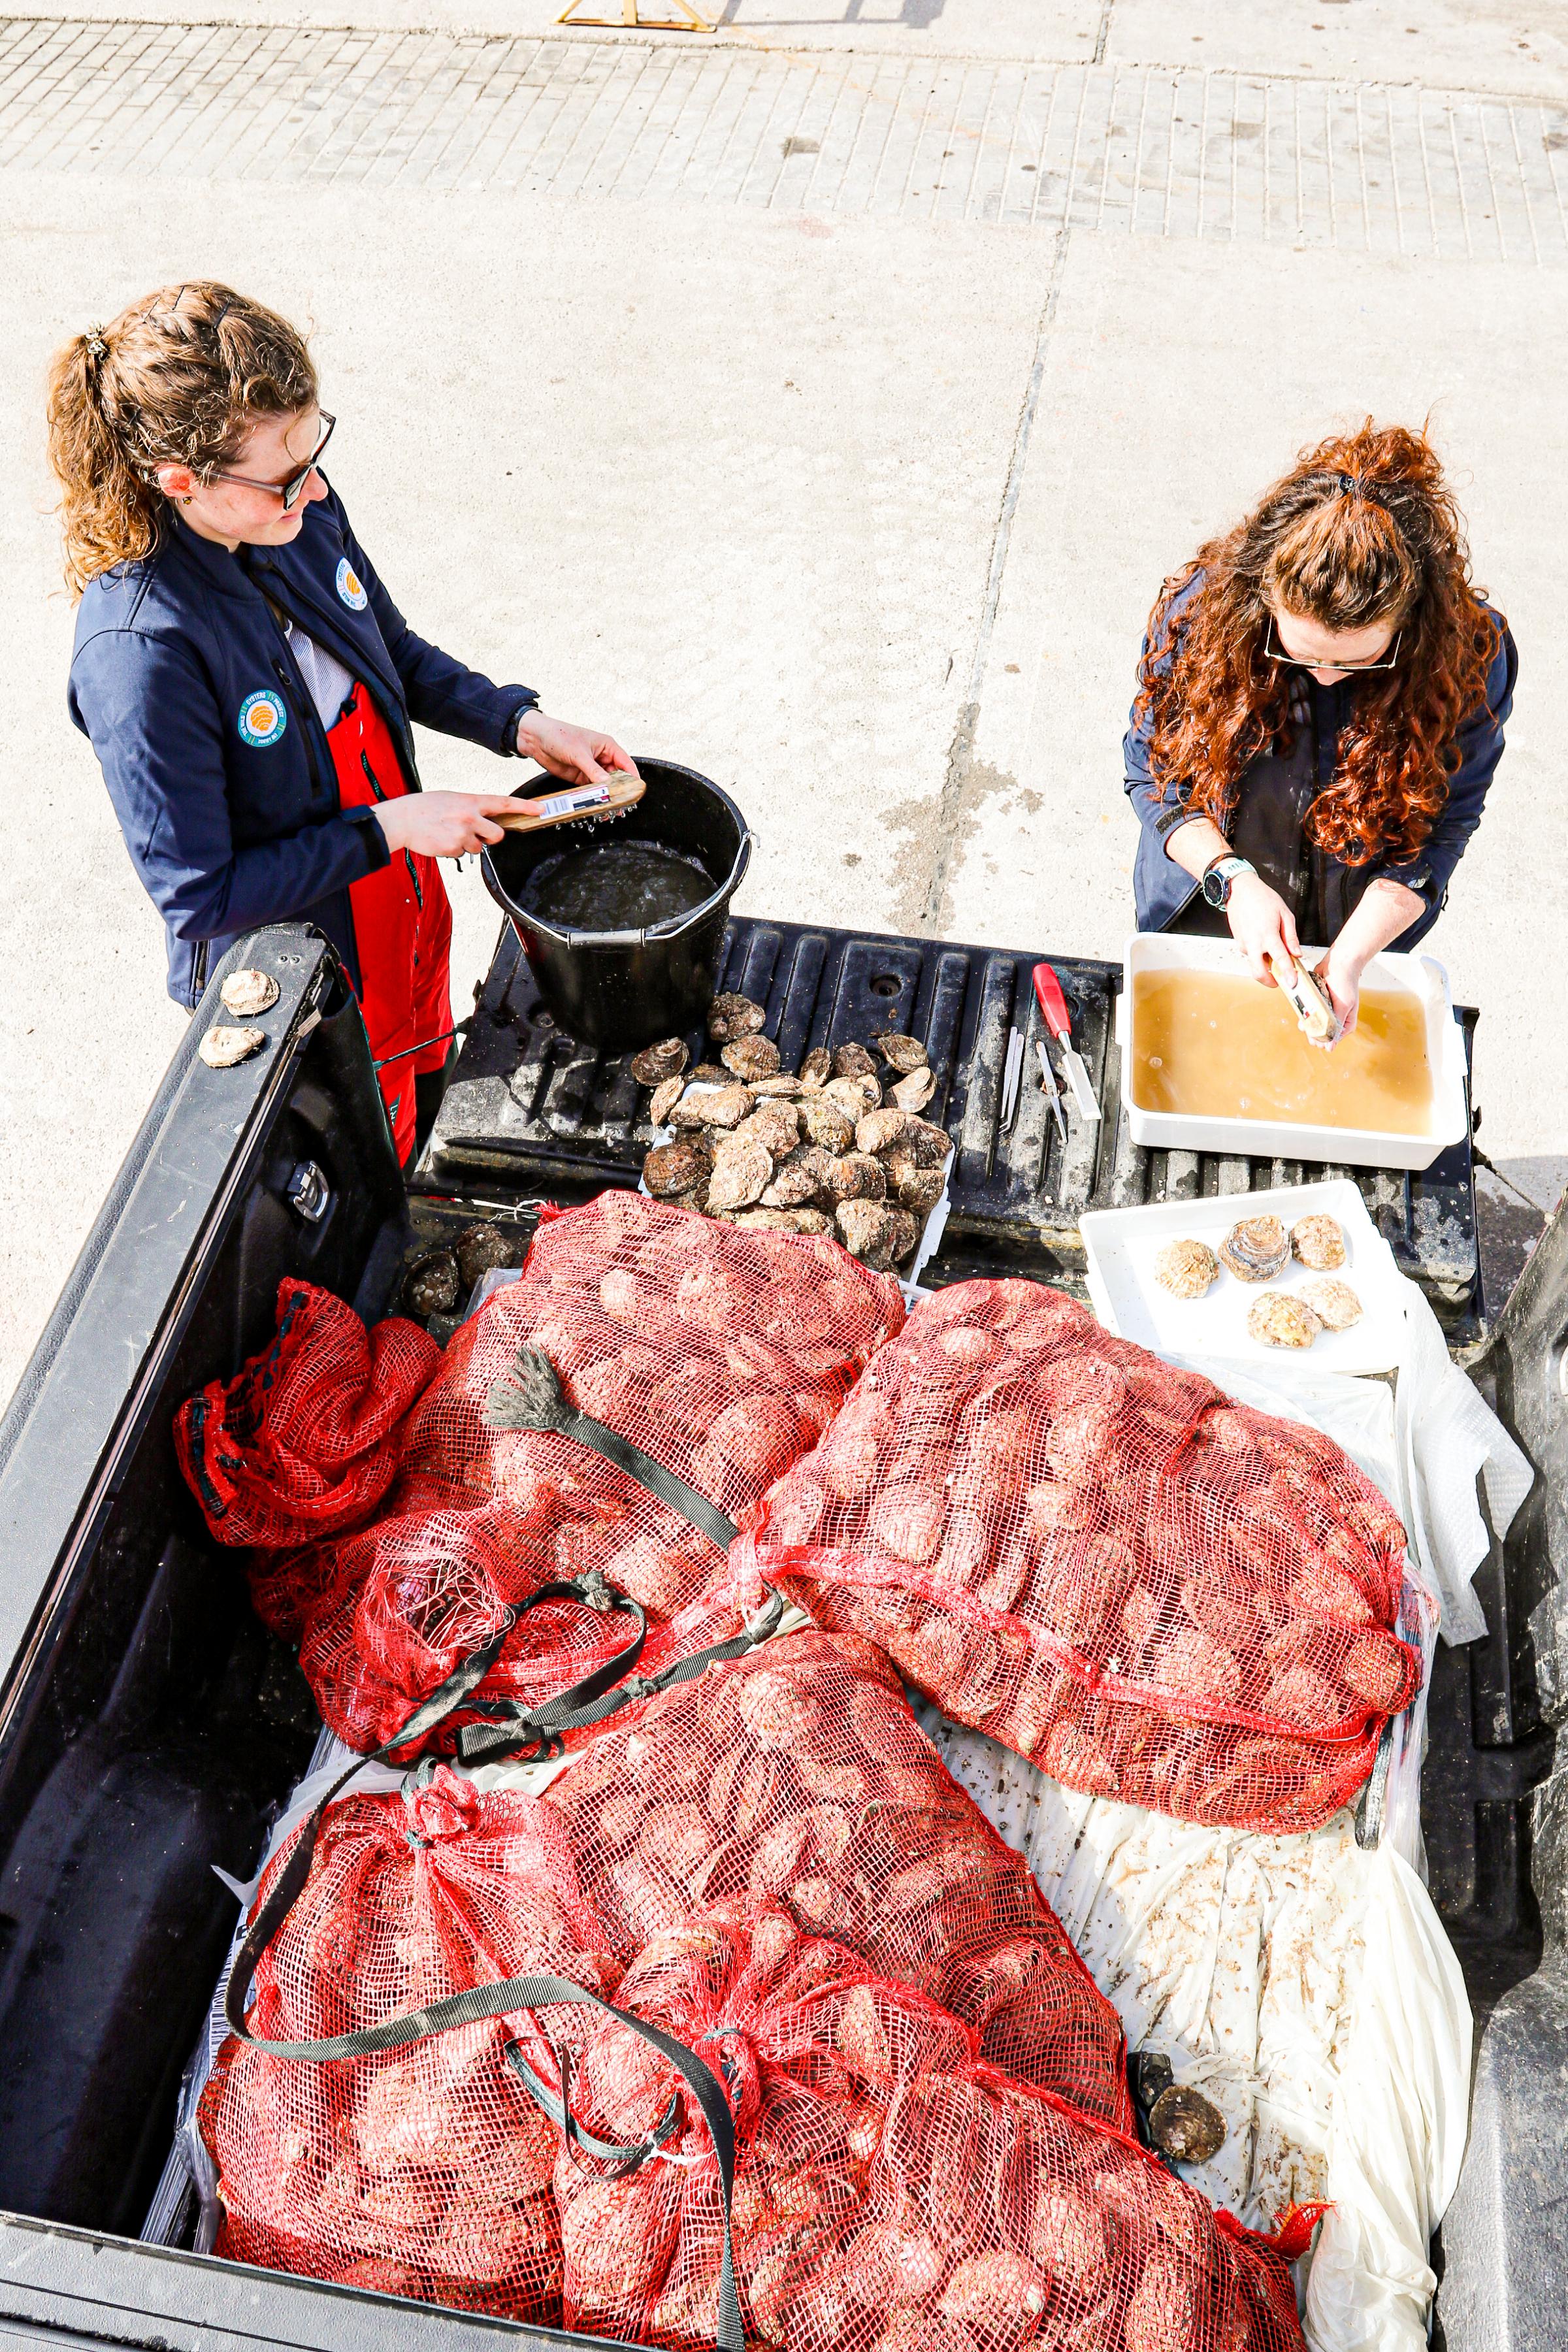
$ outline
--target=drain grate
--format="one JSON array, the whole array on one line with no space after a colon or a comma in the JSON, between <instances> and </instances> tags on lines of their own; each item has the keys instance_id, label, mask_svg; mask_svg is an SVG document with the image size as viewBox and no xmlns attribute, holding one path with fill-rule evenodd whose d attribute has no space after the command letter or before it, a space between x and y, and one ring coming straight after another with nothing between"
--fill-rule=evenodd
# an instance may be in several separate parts
<instances>
[{"instance_id":1,"label":"drain grate","mask_svg":"<svg viewBox=\"0 0 1568 2352\"><path fill-rule=\"evenodd\" d=\"M762 1001L786 1068L807 1051L900 1028L924 1039L938 1087L926 1116L946 1127L955 1142L948 1234L930 1279L1007 1271L1040 1275L1079 1287L1083 1257L1078 1222L1084 1209L1233 1194L1349 1174L1355 1180L1402 1269L1421 1284L1457 1343L1479 1335L1480 1305L1472 1158L1468 1142L1450 1148L1423 1174L1134 1147L1121 1116L1114 1012L1121 967L1100 961L1053 958L1104 1114L1099 1126L1083 1123L1067 1095L1068 1141L1062 1145L1038 1079L1035 1045L1043 1034L1030 976L1042 953L742 919L727 929L720 985ZM649 1141L646 1093L631 1077L627 1062L563 1036L540 1002L530 968L510 929L502 936L447 1097L414 1181L425 1192L584 1194L609 1182L635 1184ZM1024 1078L1011 1122L1002 1125L1003 1083L1009 1034L1016 1024L1025 1036ZM1468 1058L1477 1016L1463 1011Z\"/></svg>"}]
</instances>

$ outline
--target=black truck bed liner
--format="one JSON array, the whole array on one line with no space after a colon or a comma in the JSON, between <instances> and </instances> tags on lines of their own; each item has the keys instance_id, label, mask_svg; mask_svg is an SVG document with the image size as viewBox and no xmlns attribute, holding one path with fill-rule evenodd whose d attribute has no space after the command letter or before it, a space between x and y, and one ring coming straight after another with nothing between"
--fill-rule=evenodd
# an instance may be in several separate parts
<instances>
[{"instance_id":1,"label":"black truck bed liner","mask_svg":"<svg viewBox=\"0 0 1568 2352\"><path fill-rule=\"evenodd\" d=\"M1069 1103L1064 1149L1037 1076L1036 1043L1045 1035L1029 975L1046 950L1032 952L740 918L726 931L721 984L767 1004L769 1032L789 1068L812 1045L865 1039L893 1027L925 1040L938 1088L925 1116L947 1127L956 1141L948 1235L935 1276L1005 1269L1080 1286L1083 1256L1077 1222L1085 1210L1240 1192L1352 1174L1400 1265L1430 1297L1455 1345L1479 1337L1481 1309L1472 1158L1468 1141L1448 1149L1422 1174L1135 1147L1121 1114L1120 1057L1113 1029L1120 966L1081 959L1053 958L1103 1111L1100 1123L1083 1122ZM645 1092L631 1076L626 1056L603 1055L558 1033L510 926L502 936L416 1182L433 1191L575 1190L636 1180L650 1139ZM1025 1035L1023 1082L1012 1124L1003 1128L1003 1076L1010 1028ZM1464 1013L1468 1055L1477 1016Z\"/></svg>"}]
</instances>

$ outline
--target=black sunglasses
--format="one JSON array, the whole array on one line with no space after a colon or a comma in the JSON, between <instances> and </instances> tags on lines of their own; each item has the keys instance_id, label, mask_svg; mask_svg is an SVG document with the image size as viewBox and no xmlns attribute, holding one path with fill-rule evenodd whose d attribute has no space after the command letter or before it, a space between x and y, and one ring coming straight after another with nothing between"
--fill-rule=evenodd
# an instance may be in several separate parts
<instances>
[{"instance_id":1,"label":"black sunglasses","mask_svg":"<svg viewBox=\"0 0 1568 2352\"><path fill-rule=\"evenodd\" d=\"M300 470L282 482L266 482L227 472L222 472L213 478L270 492L280 497L284 513L290 513L295 509L317 465L335 428L336 417L323 409L319 412L324 428L310 458Z\"/></svg>"}]
</instances>

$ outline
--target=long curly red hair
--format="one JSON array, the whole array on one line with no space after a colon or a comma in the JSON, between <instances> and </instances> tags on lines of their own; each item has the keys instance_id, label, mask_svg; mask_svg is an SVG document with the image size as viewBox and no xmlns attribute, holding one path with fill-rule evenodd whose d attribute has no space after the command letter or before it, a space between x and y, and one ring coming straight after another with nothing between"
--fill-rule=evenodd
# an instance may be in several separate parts
<instances>
[{"instance_id":1,"label":"long curly red hair","mask_svg":"<svg viewBox=\"0 0 1568 2352\"><path fill-rule=\"evenodd\" d=\"M1157 782L1224 826L1246 769L1263 751L1289 744L1291 671L1264 656L1271 615L1279 609L1337 632L1395 624L1402 631L1398 666L1359 681L1331 784L1311 803L1306 831L1316 846L1353 866L1382 854L1414 855L1445 805L1460 721L1481 702L1500 630L1471 583L1463 523L1426 433L1367 421L1357 432L1331 436L1305 451L1240 524L1202 546L1190 565L1165 583L1151 616L1134 712L1141 723L1152 719L1151 767Z\"/></svg>"}]
</instances>

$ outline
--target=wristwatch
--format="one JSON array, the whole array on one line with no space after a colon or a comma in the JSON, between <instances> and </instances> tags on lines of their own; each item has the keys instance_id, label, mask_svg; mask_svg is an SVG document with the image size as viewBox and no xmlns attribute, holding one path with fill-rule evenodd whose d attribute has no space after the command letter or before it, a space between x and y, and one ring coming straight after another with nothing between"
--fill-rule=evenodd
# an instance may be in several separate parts
<instances>
[{"instance_id":1,"label":"wristwatch","mask_svg":"<svg viewBox=\"0 0 1568 2352\"><path fill-rule=\"evenodd\" d=\"M1203 897L1210 906L1221 909L1227 906L1235 877L1241 873L1257 871L1249 860L1226 853L1212 862L1204 871L1200 883Z\"/></svg>"}]
</instances>

